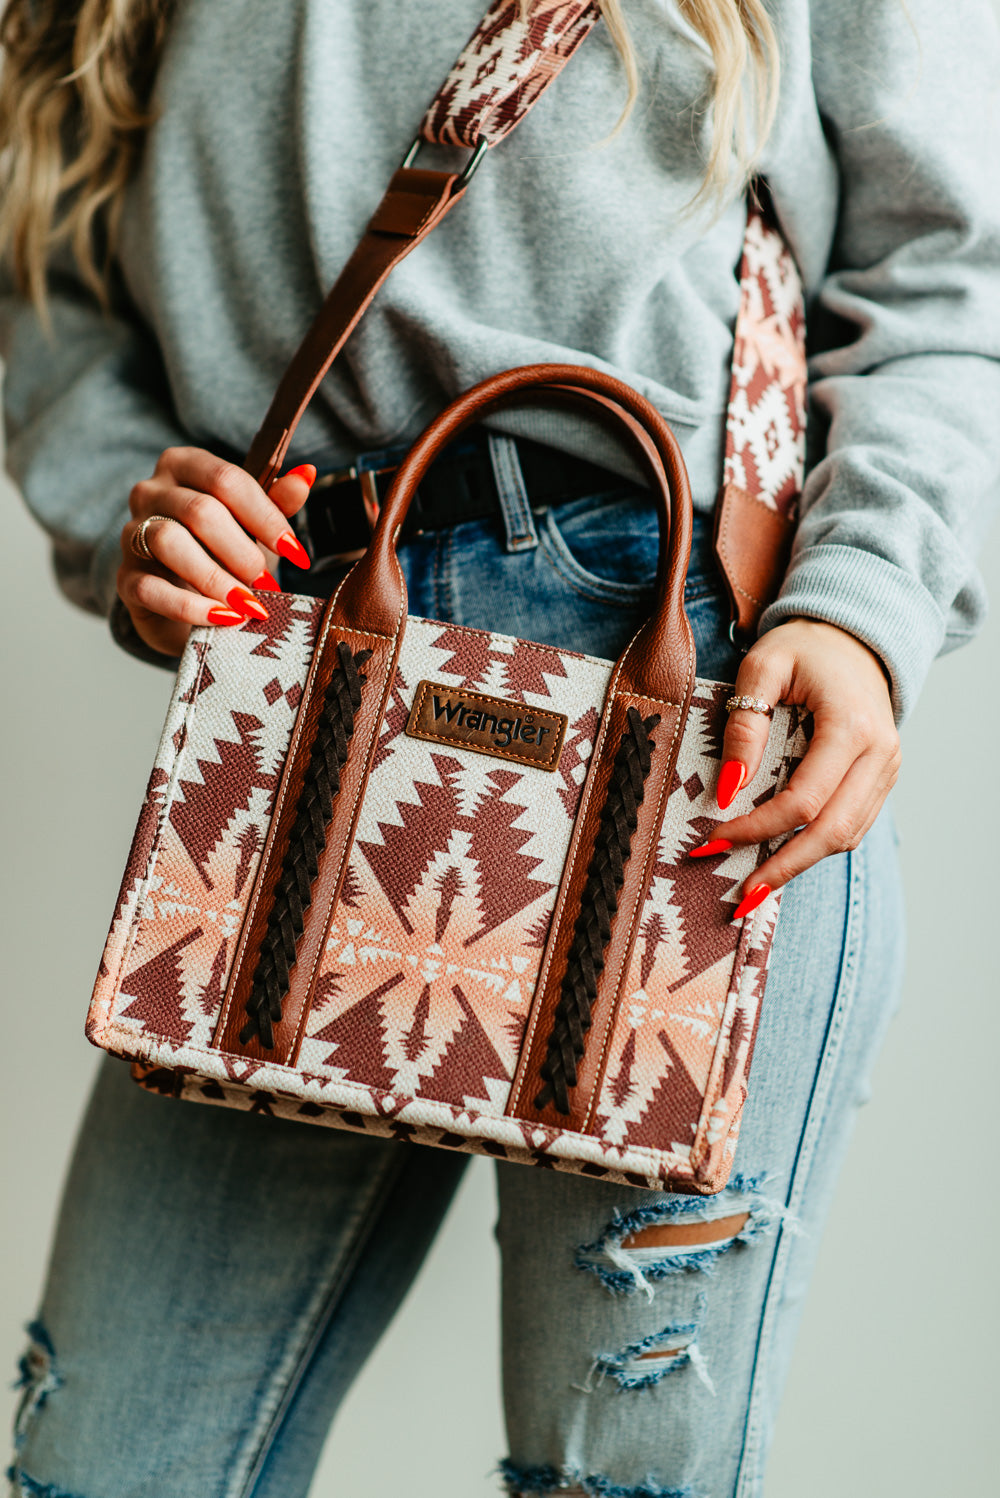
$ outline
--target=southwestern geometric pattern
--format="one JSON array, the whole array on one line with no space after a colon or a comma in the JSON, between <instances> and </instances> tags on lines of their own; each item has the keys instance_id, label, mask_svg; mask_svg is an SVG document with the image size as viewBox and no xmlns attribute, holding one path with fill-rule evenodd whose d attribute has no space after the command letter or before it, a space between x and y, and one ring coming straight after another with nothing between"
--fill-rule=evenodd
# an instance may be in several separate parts
<instances>
[{"instance_id":1,"label":"southwestern geometric pattern","mask_svg":"<svg viewBox=\"0 0 1000 1498\"><path fill-rule=\"evenodd\" d=\"M532 0L524 7L521 0L494 0L442 87L422 123L419 134L425 141L471 147L483 140L493 146L518 124L600 18L600 6L592 0Z\"/></svg>"},{"instance_id":2,"label":"southwestern geometric pattern","mask_svg":"<svg viewBox=\"0 0 1000 1498\"><path fill-rule=\"evenodd\" d=\"M729 923L736 890L768 850L737 849L707 868L684 857L718 818L714 798L729 685L697 682L622 1003L612 1028L605 1071L582 1133L514 1118L505 1112L582 786L598 729L611 663L479 631L410 618L339 905L318 968L319 981L297 1064L284 1066L226 1054L212 1044L325 603L310 598L271 593L269 620L229 630L195 629L184 653L86 1022L91 1041L132 1061L141 1085L181 1097L506 1158L635 1185L709 1192L724 1186L733 1157L779 900L774 894L736 930ZM751 207L744 251L727 429L725 481L790 514L802 485L805 422L804 318L798 272L776 228ZM423 139L467 145L498 140L519 121L599 18L593 0L533 0L523 21L518 0L495 0L423 122ZM416 740L403 732L422 678L458 691L475 689L566 716L569 724L555 773L500 760L491 769L471 750ZM730 808L735 817L784 784L806 745L797 711L778 708L761 772Z\"/></svg>"},{"instance_id":3,"label":"southwestern geometric pattern","mask_svg":"<svg viewBox=\"0 0 1000 1498\"><path fill-rule=\"evenodd\" d=\"M807 374L803 288L794 259L778 227L769 221L751 196L740 271L741 299L736 328L727 421L724 484L733 484L777 511L793 518L802 486L805 459Z\"/></svg>"},{"instance_id":4,"label":"southwestern geometric pattern","mask_svg":"<svg viewBox=\"0 0 1000 1498\"><path fill-rule=\"evenodd\" d=\"M511 1118L505 1111L583 781L612 664L597 658L411 617L341 897L319 966L317 992L296 1066L282 1066L224 1054L211 1046L237 937L253 884L324 601L274 593L269 619L228 630L196 630L185 652L92 1002L87 1031L92 1042L148 1067L162 1090L164 1069L177 1070L179 1095L407 1137L661 1186L719 1189L731 1162L778 901L774 895L738 929L729 924L738 886L765 853L755 848L734 851L711 869L683 857L712 824L728 685L698 682L667 809L659 853L603 1083L584 1134ZM556 774L413 738L404 731L415 687L424 678L568 715L570 726ZM764 766L730 811L736 816L781 785L806 746L796 712L775 712Z\"/></svg>"}]
</instances>

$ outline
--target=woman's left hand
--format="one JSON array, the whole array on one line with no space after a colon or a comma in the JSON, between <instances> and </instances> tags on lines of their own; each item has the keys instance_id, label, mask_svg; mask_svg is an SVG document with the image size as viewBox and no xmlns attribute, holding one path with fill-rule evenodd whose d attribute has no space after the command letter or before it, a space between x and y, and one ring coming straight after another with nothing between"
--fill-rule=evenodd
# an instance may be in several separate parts
<instances>
[{"instance_id":1,"label":"woman's left hand","mask_svg":"<svg viewBox=\"0 0 1000 1498\"><path fill-rule=\"evenodd\" d=\"M900 742L893 718L888 681L879 657L856 637L828 623L804 618L791 620L761 635L744 658L736 680L736 694L801 706L812 712L814 728L808 751L783 790L752 812L716 826L710 837L736 845L759 842L802 828L744 882L740 915L828 854L856 848L875 819L900 770ZM719 805L724 809L742 787L751 782L760 764L771 723L767 716L739 708L730 714L724 741Z\"/></svg>"}]
</instances>

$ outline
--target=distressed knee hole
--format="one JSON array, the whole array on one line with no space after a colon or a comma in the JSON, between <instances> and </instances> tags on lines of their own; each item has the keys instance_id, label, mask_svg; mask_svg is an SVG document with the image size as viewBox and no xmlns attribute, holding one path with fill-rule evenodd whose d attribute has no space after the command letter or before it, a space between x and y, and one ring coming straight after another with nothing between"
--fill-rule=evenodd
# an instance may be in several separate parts
<instances>
[{"instance_id":1,"label":"distressed knee hole","mask_svg":"<svg viewBox=\"0 0 1000 1498\"><path fill-rule=\"evenodd\" d=\"M638 1342L632 1343L613 1353L600 1353L594 1359L585 1384L576 1386L583 1392L592 1393L606 1377L611 1377L621 1390L651 1389L669 1375L690 1368L713 1396L716 1391L698 1344L698 1322L705 1309L706 1297L701 1293L696 1300L694 1319L683 1322L672 1322Z\"/></svg>"},{"instance_id":2,"label":"distressed knee hole","mask_svg":"<svg viewBox=\"0 0 1000 1498\"><path fill-rule=\"evenodd\" d=\"M745 1228L750 1218L750 1212L709 1220L690 1220L678 1223L663 1222L649 1225L624 1239L621 1246L627 1250L654 1247L669 1247L675 1249L719 1243L735 1237Z\"/></svg>"},{"instance_id":3,"label":"distressed knee hole","mask_svg":"<svg viewBox=\"0 0 1000 1498\"><path fill-rule=\"evenodd\" d=\"M510 1498L544 1498L556 1492L566 1498L696 1498L690 1486L670 1487L660 1484L651 1473L639 1484L624 1485L616 1483L603 1474L586 1474L569 1467L560 1470L550 1466L524 1466L505 1458L498 1466L498 1471L503 1480Z\"/></svg>"},{"instance_id":4,"label":"distressed knee hole","mask_svg":"<svg viewBox=\"0 0 1000 1498\"><path fill-rule=\"evenodd\" d=\"M61 1386L63 1381L55 1366L55 1352L47 1330L41 1322L35 1321L26 1328L30 1341L18 1364L19 1376L15 1385L22 1393L15 1414L14 1429L15 1449L19 1450L25 1439L30 1425L45 1405L50 1396Z\"/></svg>"},{"instance_id":5,"label":"distressed knee hole","mask_svg":"<svg viewBox=\"0 0 1000 1498\"><path fill-rule=\"evenodd\" d=\"M654 1282L667 1275L688 1271L711 1273L721 1255L782 1227L794 1232L800 1231L793 1213L781 1202L760 1193L765 1177L737 1176L725 1190L712 1198L665 1195L659 1200L624 1213L616 1209L602 1236L579 1247L575 1260L577 1267L595 1274L610 1293L629 1293L641 1290L652 1299Z\"/></svg>"},{"instance_id":6,"label":"distressed knee hole","mask_svg":"<svg viewBox=\"0 0 1000 1498\"><path fill-rule=\"evenodd\" d=\"M6 1473L12 1484L11 1498L77 1498L77 1496L63 1489L58 1489L52 1485L38 1482L12 1466Z\"/></svg>"}]
</instances>

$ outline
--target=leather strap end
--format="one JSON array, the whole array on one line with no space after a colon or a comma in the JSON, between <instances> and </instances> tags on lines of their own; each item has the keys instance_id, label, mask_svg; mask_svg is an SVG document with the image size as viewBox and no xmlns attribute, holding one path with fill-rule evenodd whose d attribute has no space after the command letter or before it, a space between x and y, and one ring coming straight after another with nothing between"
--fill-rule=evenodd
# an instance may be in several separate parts
<instances>
[{"instance_id":1,"label":"leather strap end","mask_svg":"<svg viewBox=\"0 0 1000 1498\"><path fill-rule=\"evenodd\" d=\"M716 509L714 544L716 558L729 595L735 628L743 635L754 637L763 612L777 596L787 568L798 517L793 506L788 514L772 508L737 485L725 484Z\"/></svg>"},{"instance_id":2,"label":"leather strap end","mask_svg":"<svg viewBox=\"0 0 1000 1498\"><path fill-rule=\"evenodd\" d=\"M400 167L395 173L368 226L368 232L383 233L406 239L415 239L428 229L454 196L459 195L459 177L455 174Z\"/></svg>"}]
</instances>

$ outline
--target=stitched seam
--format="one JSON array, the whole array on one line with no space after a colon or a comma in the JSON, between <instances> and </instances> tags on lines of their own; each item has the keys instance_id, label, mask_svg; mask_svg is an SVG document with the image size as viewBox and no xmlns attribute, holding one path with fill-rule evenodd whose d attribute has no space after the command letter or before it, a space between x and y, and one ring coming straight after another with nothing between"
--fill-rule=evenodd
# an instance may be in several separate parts
<instances>
[{"instance_id":1,"label":"stitched seam","mask_svg":"<svg viewBox=\"0 0 1000 1498\"><path fill-rule=\"evenodd\" d=\"M544 551L553 569L566 585L586 599L621 607L634 607L653 591L655 584L623 583L602 579L581 566L574 557L551 515L550 511L547 523L540 536ZM561 547L553 540L552 533L558 536ZM567 552L565 556L562 551L563 546Z\"/></svg>"},{"instance_id":2,"label":"stitched seam","mask_svg":"<svg viewBox=\"0 0 1000 1498\"><path fill-rule=\"evenodd\" d=\"M637 697L633 694L623 693L620 700L625 703L630 697L633 703L647 702L651 705L676 709L677 717L668 752L668 768L665 774L655 814L654 828L660 829L672 776L669 767L681 728L683 715L680 704L659 702L655 699ZM624 961L621 966L612 1002L609 1009L595 1075L599 1080L619 1007L622 987L627 978L629 963ZM644 862L642 876L638 884L628 924L630 932L634 925L638 908L645 897L648 871L658 852L659 834L658 829L652 840ZM599 1090L596 1080L594 1088L580 1131L585 1133L591 1124ZM693 678L692 672L688 678L689 696ZM620 910L615 918L617 923L621 915Z\"/></svg>"},{"instance_id":3,"label":"stitched seam","mask_svg":"<svg viewBox=\"0 0 1000 1498\"><path fill-rule=\"evenodd\" d=\"M734 559L729 547L729 531L731 520L731 514L723 513L719 549L727 564L734 565ZM761 600L756 597L737 583L735 579L731 579L734 590L757 606L761 607Z\"/></svg>"},{"instance_id":4,"label":"stitched seam","mask_svg":"<svg viewBox=\"0 0 1000 1498\"><path fill-rule=\"evenodd\" d=\"M449 735L418 731L407 728L405 732L431 742L442 742L452 744L458 747L517 762L529 767L552 768L557 762L563 746L561 739L556 741L546 759L531 758L510 752L506 749L488 749ZM466 689L464 694L478 701L509 709L512 702L477 693ZM423 682L411 711L419 713L426 698L428 685L437 684ZM564 714L545 713L544 709L530 708L535 712L545 716L567 718ZM563 736L568 725L568 720L563 723ZM524 706L515 702L515 706Z\"/></svg>"},{"instance_id":5,"label":"stitched seam","mask_svg":"<svg viewBox=\"0 0 1000 1498\"><path fill-rule=\"evenodd\" d=\"M843 1033L856 997L859 959L865 931L865 890L869 875L862 849L849 851L843 942L828 1024L789 1179L786 1204L794 1212L804 1196L815 1161L817 1145L833 1080L829 1066L836 1070L843 1052ZM775 1283L779 1271L785 1276L789 1241L779 1222L777 1242L760 1315L749 1387L734 1498L746 1494L751 1480L748 1464L755 1463L759 1448L758 1386L762 1352L766 1357L773 1342L772 1296L781 1297L782 1283ZM825 1080L826 1091L818 1093Z\"/></svg>"},{"instance_id":6,"label":"stitched seam","mask_svg":"<svg viewBox=\"0 0 1000 1498\"><path fill-rule=\"evenodd\" d=\"M592 798L596 772L606 742L612 704L626 658L645 627L645 621L636 631L615 667L606 692L598 734L588 767L588 774L575 819L567 863L564 867L559 893L550 923L543 963L534 987L532 1009L518 1059L518 1070L523 1058L524 1066L521 1082L509 1097L505 1112L518 1109L527 1080L531 1047L540 1018L543 1002L536 1002L541 994L543 1000L555 948L554 938L562 919L583 837L584 825Z\"/></svg>"}]
</instances>

